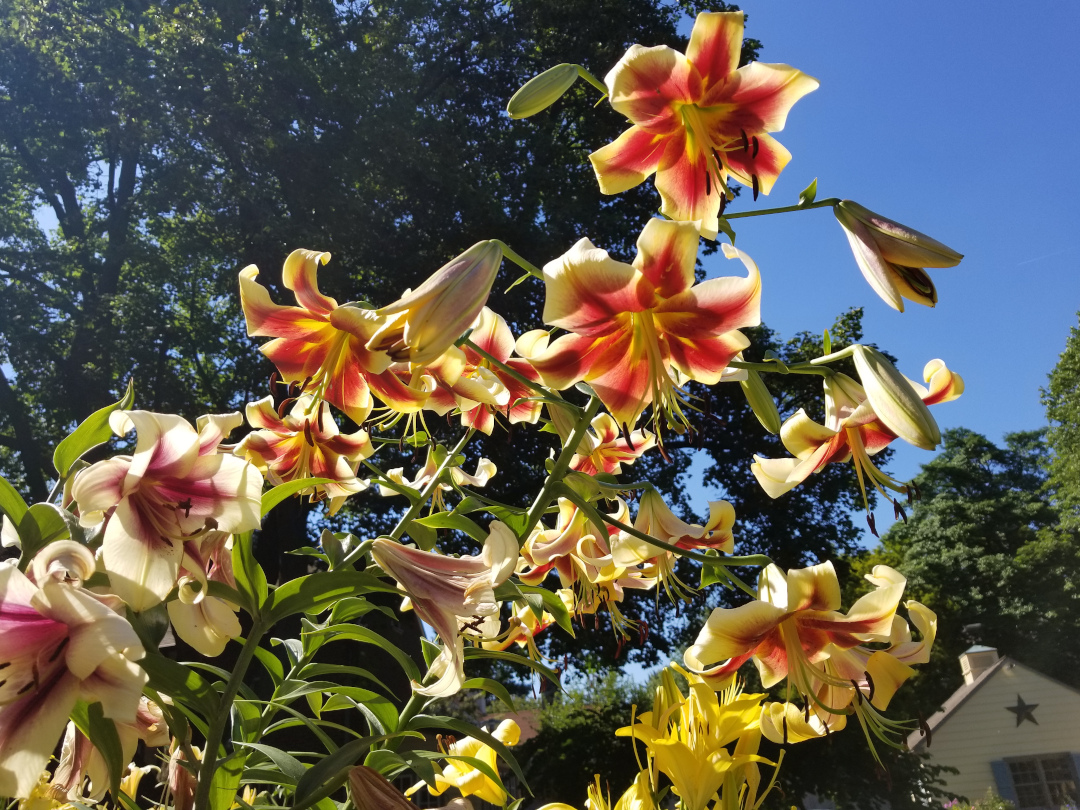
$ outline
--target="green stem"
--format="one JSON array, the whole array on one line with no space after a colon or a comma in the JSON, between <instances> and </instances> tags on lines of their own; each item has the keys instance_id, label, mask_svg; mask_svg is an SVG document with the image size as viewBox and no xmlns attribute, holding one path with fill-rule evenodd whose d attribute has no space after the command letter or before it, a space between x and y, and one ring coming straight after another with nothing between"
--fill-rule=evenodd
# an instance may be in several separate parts
<instances>
[{"instance_id":1,"label":"green stem","mask_svg":"<svg viewBox=\"0 0 1080 810\"><path fill-rule=\"evenodd\" d=\"M836 373L833 369L819 365L812 365L813 361L789 365L776 362L762 362L730 361L728 365L733 368L743 369L769 373L814 375L828 377Z\"/></svg>"},{"instance_id":2,"label":"green stem","mask_svg":"<svg viewBox=\"0 0 1080 810\"><path fill-rule=\"evenodd\" d=\"M601 404L598 397L592 396L574 427L544 484L526 515L526 523L520 535L520 541L525 542L555 496L556 490L568 470L571 461L587 431Z\"/></svg>"},{"instance_id":3,"label":"green stem","mask_svg":"<svg viewBox=\"0 0 1080 810\"><path fill-rule=\"evenodd\" d=\"M604 84L581 65L575 65L579 76L584 79L598 89L606 98L608 94L608 89Z\"/></svg>"},{"instance_id":4,"label":"green stem","mask_svg":"<svg viewBox=\"0 0 1080 810\"><path fill-rule=\"evenodd\" d=\"M437 469L431 479L421 492L419 500L412 505L409 510L399 521L389 536L392 540L399 541L410 523L418 516L424 505L431 497L441 483L444 473L453 465L453 461L464 448L475 432L475 428L470 428L463 436Z\"/></svg>"},{"instance_id":5,"label":"green stem","mask_svg":"<svg viewBox=\"0 0 1080 810\"><path fill-rule=\"evenodd\" d=\"M729 571L729 566L738 565L750 565L763 567L772 563L771 559L764 555L729 556L725 557L713 556L680 548L651 536L615 519L594 507L569 487L563 486L557 494L573 502L590 516L594 523L600 520L631 536L638 538L653 546L708 565L724 569L724 576L745 592L757 599L757 592Z\"/></svg>"},{"instance_id":6,"label":"green stem","mask_svg":"<svg viewBox=\"0 0 1080 810\"><path fill-rule=\"evenodd\" d=\"M825 207L832 207L842 201L838 198L830 198L823 200L803 205L796 205L774 208L725 214L723 218L728 220L741 218L761 216L774 214L807 210Z\"/></svg>"},{"instance_id":7,"label":"green stem","mask_svg":"<svg viewBox=\"0 0 1080 810\"><path fill-rule=\"evenodd\" d=\"M516 264L530 274L539 279L543 280L543 274L541 270L531 263L522 257L505 243L500 240L492 240L499 246L505 258Z\"/></svg>"},{"instance_id":8,"label":"green stem","mask_svg":"<svg viewBox=\"0 0 1080 810\"><path fill-rule=\"evenodd\" d=\"M198 784L194 804L194 810L209 810L212 778L217 768L220 748L226 725L232 712L234 699L242 684L248 668L266 630L261 617L257 616L235 664L231 674L219 698L219 708L215 717L210 718L202 761L198 775Z\"/></svg>"}]
</instances>

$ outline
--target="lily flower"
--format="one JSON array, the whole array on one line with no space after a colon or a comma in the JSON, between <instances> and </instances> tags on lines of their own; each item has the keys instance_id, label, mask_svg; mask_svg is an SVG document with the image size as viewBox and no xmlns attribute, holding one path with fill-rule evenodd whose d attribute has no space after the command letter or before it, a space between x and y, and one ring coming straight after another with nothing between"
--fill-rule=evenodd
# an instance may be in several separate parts
<instances>
[{"instance_id":1,"label":"lily flower","mask_svg":"<svg viewBox=\"0 0 1080 810\"><path fill-rule=\"evenodd\" d=\"M665 46L652 47L632 46L605 79L612 106L633 124L614 142L589 155L603 193L616 194L638 185L655 172L662 203L661 212L670 219L697 222L705 238L715 239L725 196L731 199L726 180L730 175L757 193L767 194L792 155L768 133L783 130L788 112L795 102L818 87L818 81L787 65L754 62L738 68L743 40L744 16L742 12L698 14L686 55Z\"/></svg>"},{"instance_id":2,"label":"lily flower","mask_svg":"<svg viewBox=\"0 0 1080 810\"><path fill-rule=\"evenodd\" d=\"M689 696L679 700L662 712L648 712L641 715L637 724L617 730L617 736L630 736L646 744L651 763L669 778L684 810L705 810L717 795L734 770L740 777L734 787L737 793L741 790L746 766L769 761L757 755L762 694L744 695L735 683L718 693L702 680L690 674Z\"/></svg>"},{"instance_id":3,"label":"lily flower","mask_svg":"<svg viewBox=\"0 0 1080 810\"><path fill-rule=\"evenodd\" d=\"M311 501L329 499L329 514L335 514L347 498L367 488L369 481L357 478L359 463L375 452L368 433L363 429L351 434L340 434L326 402L316 403L311 395L305 394L297 398L290 412L283 417L278 417L272 395L246 406L247 421L255 430L232 449L235 454L251 462L275 485L289 481L312 477L332 479L328 483L301 490L300 494L308 494Z\"/></svg>"},{"instance_id":4,"label":"lily flower","mask_svg":"<svg viewBox=\"0 0 1080 810\"><path fill-rule=\"evenodd\" d=\"M963 255L922 233L875 213L850 200L843 200L834 207L834 213L843 228L861 272L879 297L896 310L904 312L904 298L932 308L937 302L936 288L924 268L945 268L959 265Z\"/></svg>"},{"instance_id":5,"label":"lily flower","mask_svg":"<svg viewBox=\"0 0 1080 810\"><path fill-rule=\"evenodd\" d=\"M411 802L388 780L377 771L367 766L359 765L349 770L349 782L350 796L357 810L415 810L416 806ZM444 807L437 810L473 810L472 804L466 799L459 797L452 800Z\"/></svg>"},{"instance_id":6,"label":"lily flower","mask_svg":"<svg viewBox=\"0 0 1080 810\"><path fill-rule=\"evenodd\" d=\"M590 784L587 791L586 810L655 810L649 772L645 770L640 772L631 786L623 794L613 808L610 801L610 795L603 790L600 783L600 776L596 775L594 783ZM576 810L572 806L558 802L546 804L537 810Z\"/></svg>"},{"instance_id":7,"label":"lily flower","mask_svg":"<svg viewBox=\"0 0 1080 810\"><path fill-rule=\"evenodd\" d=\"M105 605L96 595L83 589L80 583L94 573L94 558L86 548L69 540L50 544L35 556L32 567L36 583L10 564L0 564L0 705L0 795L25 798L34 790L77 701L101 702L104 716L117 722L134 724L146 675L135 662L144 656L144 649L128 621Z\"/></svg>"},{"instance_id":8,"label":"lily flower","mask_svg":"<svg viewBox=\"0 0 1080 810\"><path fill-rule=\"evenodd\" d=\"M386 476L391 482L413 490L419 493L429 484L437 472L440 465L438 454L429 447L424 467L419 470L413 479L405 479L404 468L393 468L387 471ZM470 475L459 466L450 466L449 471L451 483L458 486L484 487L497 472L497 467L490 459L482 458L478 460L475 474ZM444 494L453 491L453 486L449 483L440 483L435 490L432 503L434 511L445 511ZM380 494L386 498L402 494L392 487L380 484ZM446 452L444 447L441 452Z\"/></svg>"},{"instance_id":9,"label":"lily flower","mask_svg":"<svg viewBox=\"0 0 1080 810\"><path fill-rule=\"evenodd\" d=\"M372 351L385 352L396 362L408 362L413 365L424 365L437 359L469 328L484 307L503 258L501 249L495 241L485 241L476 244L438 270L415 290L406 292L402 298L374 313L382 320L379 329L368 339L367 348Z\"/></svg>"},{"instance_id":10,"label":"lily flower","mask_svg":"<svg viewBox=\"0 0 1080 810\"><path fill-rule=\"evenodd\" d=\"M824 380L826 412L825 425L817 424L801 409L784 423L781 432L781 441L794 458L770 459L755 455L751 468L760 485L770 497L777 498L829 464L853 460L866 507L869 512L864 483L866 478L885 497L895 502L885 489L906 495L908 487L877 468L871 458L899 436L882 422L875 410L877 405L860 384L846 375L839 372ZM926 405L950 401L960 396L964 389L963 378L947 369L942 360L931 360L923 369L928 388L906 379L915 396ZM871 390L878 391L881 387L875 383ZM888 398L877 396L879 400L888 402Z\"/></svg>"},{"instance_id":11,"label":"lily flower","mask_svg":"<svg viewBox=\"0 0 1080 810\"><path fill-rule=\"evenodd\" d=\"M651 218L637 241L638 253L633 265L621 264L583 238L562 257L544 266L546 298L543 316L545 323L570 331L549 344L543 331L526 333L518 341L518 351L532 363L548 386L562 390L582 380L590 384L618 424L630 431L645 408L652 404L657 424L662 412L671 426L687 422L680 406L685 397L678 387L688 379L711 385L719 382L728 363L750 343L738 329L760 323L760 277L756 266L747 255L726 244L722 247L727 258L739 258L748 269L748 278L726 277L695 284L694 270L699 240L696 225Z\"/></svg>"},{"instance_id":12,"label":"lily flower","mask_svg":"<svg viewBox=\"0 0 1080 810\"><path fill-rule=\"evenodd\" d=\"M384 324L384 319L373 311L354 306L339 306L336 300L321 293L316 282L317 267L330 261L330 253L299 249L292 252L284 263L282 279L285 287L294 292L299 307L274 305L265 287L258 283L258 268L251 264L240 272L240 295L249 335L275 338L259 348L274 364L286 382L303 384L319 400L325 399L359 424L367 419L373 407L372 390L385 403L401 413L420 410L429 393L422 380L412 387L390 370L392 359L387 352L369 349L367 344Z\"/></svg>"},{"instance_id":13,"label":"lily flower","mask_svg":"<svg viewBox=\"0 0 1080 810\"><path fill-rule=\"evenodd\" d=\"M534 394L526 385L478 353L469 345L463 348L464 362L462 369L456 369L455 380L444 379L439 367L428 366L438 385L425 406L442 416L455 408L460 409L462 426L475 428L490 435L494 426L496 413L504 414L510 423L537 423L542 409L542 402L528 399ZM528 361L511 356L514 348L514 338L503 317L484 306L473 325L470 340L481 349L529 380L539 382L539 376Z\"/></svg>"},{"instance_id":14,"label":"lily flower","mask_svg":"<svg viewBox=\"0 0 1080 810\"><path fill-rule=\"evenodd\" d=\"M593 475L598 473L619 474L622 470L622 464L631 464L647 451L655 446L655 435L643 429L638 429L627 435L623 435L614 419L608 414L600 413L591 421L591 433L587 431L570 462L570 469ZM558 413L560 408L549 409Z\"/></svg>"},{"instance_id":15,"label":"lily flower","mask_svg":"<svg viewBox=\"0 0 1080 810\"><path fill-rule=\"evenodd\" d=\"M865 641L887 641L892 631L894 614L905 586L905 578L887 566L876 566L871 577L877 589L857 600L847 614L840 613L841 597L839 584L831 561L803 569L790 569L786 575L776 565L768 565L759 576L758 600L733 609L716 608L683 658L688 668L710 682L723 683L747 661L753 659L765 689L786 678L797 691L810 699L820 682L846 687L850 683L828 675L820 664L836 652L850 650Z\"/></svg>"},{"instance_id":16,"label":"lily flower","mask_svg":"<svg viewBox=\"0 0 1080 810\"><path fill-rule=\"evenodd\" d=\"M498 764L495 750L485 743L472 737L465 737L448 745L446 749L446 762L441 773L435 773L435 787L431 786L422 781L407 790L405 796L411 796L426 786L431 795L438 796L450 788L457 788L463 796L475 796L482 801L498 806L504 806L508 795L501 785L469 763L457 758L466 757L484 762L493 773L498 773ZM492 733L493 737L507 747L516 746L520 739L520 728L513 719L504 719Z\"/></svg>"},{"instance_id":17,"label":"lily flower","mask_svg":"<svg viewBox=\"0 0 1080 810\"><path fill-rule=\"evenodd\" d=\"M458 630L458 618L482 618L498 614L500 603L494 596L494 588L506 581L513 572L518 560L517 539L507 526L499 521L492 521L481 555L454 557L423 551L383 539L375 539L371 551L373 558L382 570L395 579L408 597L418 616L438 633L444 648L430 669L438 676L435 682L425 687L414 683L413 687L418 693L435 697L449 696L459 691L464 680L464 658L463 643Z\"/></svg>"},{"instance_id":18,"label":"lily flower","mask_svg":"<svg viewBox=\"0 0 1080 810\"><path fill-rule=\"evenodd\" d=\"M87 527L105 520L102 554L113 591L138 613L160 602L176 584L186 539L212 528L231 533L252 530L260 526L262 477L256 468L243 459L218 450L227 433L243 422L240 413L199 417L198 432L179 416L138 411L117 411L110 415L110 426L118 436L137 430L135 453L98 462L77 474L71 493L80 510L80 522Z\"/></svg>"}]
</instances>

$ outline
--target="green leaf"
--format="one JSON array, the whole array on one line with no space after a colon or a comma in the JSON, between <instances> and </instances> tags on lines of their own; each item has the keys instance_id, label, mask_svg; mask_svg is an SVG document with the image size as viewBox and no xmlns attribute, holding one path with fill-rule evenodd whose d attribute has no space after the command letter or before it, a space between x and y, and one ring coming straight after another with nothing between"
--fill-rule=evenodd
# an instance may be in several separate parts
<instances>
[{"instance_id":1,"label":"green leaf","mask_svg":"<svg viewBox=\"0 0 1080 810\"><path fill-rule=\"evenodd\" d=\"M55 540L71 538L77 542L84 541L84 532L77 519L71 512L56 505L47 503L36 503L29 507L17 527L22 547L19 565L20 570L25 570L33 556L45 546Z\"/></svg>"},{"instance_id":2,"label":"green leaf","mask_svg":"<svg viewBox=\"0 0 1080 810\"><path fill-rule=\"evenodd\" d=\"M424 518L415 520L412 522L433 529L450 529L460 531L479 542L484 542L488 533L476 522L461 514L446 512L439 512Z\"/></svg>"},{"instance_id":3,"label":"green leaf","mask_svg":"<svg viewBox=\"0 0 1080 810\"><path fill-rule=\"evenodd\" d=\"M490 506L486 508L494 517L500 520L518 536L520 536L526 525L527 521L527 514L520 510L499 506Z\"/></svg>"},{"instance_id":4,"label":"green leaf","mask_svg":"<svg viewBox=\"0 0 1080 810\"><path fill-rule=\"evenodd\" d=\"M70 714L70 718L101 754L107 766L110 783L110 791L115 798L119 795L119 784L126 766L120 738L113 721L104 718L102 704L97 702L90 704L78 701Z\"/></svg>"},{"instance_id":5,"label":"green leaf","mask_svg":"<svg viewBox=\"0 0 1080 810\"><path fill-rule=\"evenodd\" d=\"M238 745L250 748L263 754L272 761L286 778L290 780L288 784L294 785L306 772L305 766L298 760L290 754L275 747L259 743L237 742Z\"/></svg>"},{"instance_id":6,"label":"green leaf","mask_svg":"<svg viewBox=\"0 0 1080 810\"><path fill-rule=\"evenodd\" d=\"M328 796L343 785L350 769L360 762L363 756L372 745L388 738L387 735L373 737L366 737L347 743L312 766L297 783L293 801L292 810L302 810ZM407 732L407 736L423 738L421 734ZM397 737L403 735L391 735Z\"/></svg>"},{"instance_id":7,"label":"green leaf","mask_svg":"<svg viewBox=\"0 0 1080 810\"><path fill-rule=\"evenodd\" d=\"M27 505L21 496L7 480L0 476L0 512L7 516L13 525L17 529L28 509Z\"/></svg>"},{"instance_id":8,"label":"green leaf","mask_svg":"<svg viewBox=\"0 0 1080 810\"><path fill-rule=\"evenodd\" d=\"M465 681L462 685L464 689L475 689L487 692L495 696L512 712L516 711L511 695L503 684L498 681L488 678L473 678Z\"/></svg>"},{"instance_id":9,"label":"green leaf","mask_svg":"<svg viewBox=\"0 0 1080 810\"><path fill-rule=\"evenodd\" d=\"M273 591L269 603L270 620L275 623L288 616L299 613L316 614L327 610L340 600L366 592L398 593L393 586L367 572L343 569L333 571L317 572L288 582Z\"/></svg>"},{"instance_id":10,"label":"green leaf","mask_svg":"<svg viewBox=\"0 0 1080 810\"><path fill-rule=\"evenodd\" d=\"M306 488L333 482L332 479L322 478L306 478L287 482L274 487L262 495L261 504L261 513L264 517L272 509L287 498Z\"/></svg>"},{"instance_id":11,"label":"green leaf","mask_svg":"<svg viewBox=\"0 0 1080 810\"><path fill-rule=\"evenodd\" d=\"M108 423L110 416L114 411L130 409L134 402L134 393L133 380L129 380L124 396L117 402L96 411L79 425L74 431L56 446L53 456L53 463L61 478L65 478L69 473L73 464L90 450L108 441L114 435Z\"/></svg>"},{"instance_id":12,"label":"green leaf","mask_svg":"<svg viewBox=\"0 0 1080 810\"><path fill-rule=\"evenodd\" d=\"M438 537L437 532L417 520L413 520L406 526L406 531L410 538L414 540L419 548L425 551L429 551L436 545Z\"/></svg>"},{"instance_id":13,"label":"green leaf","mask_svg":"<svg viewBox=\"0 0 1080 810\"><path fill-rule=\"evenodd\" d=\"M410 680L419 682L422 678L416 663L413 659L384 637L365 627L349 624L342 624L328 627L318 631L318 635L326 637L328 641L335 641L349 639L378 646L393 657L394 657Z\"/></svg>"},{"instance_id":14,"label":"green leaf","mask_svg":"<svg viewBox=\"0 0 1080 810\"><path fill-rule=\"evenodd\" d=\"M544 607L554 618L559 627L568 633L571 637L575 637L572 616L558 594L540 586L536 586L519 583L518 587L522 592L530 594L537 594L543 599Z\"/></svg>"},{"instance_id":15,"label":"green leaf","mask_svg":"<svg viewBox=\"0 0 1080 810\"><path fill-rule=\"evenodd\" d=\"M275 686L277 686L284 680L284 668L280 659L269 650L260 647L255 650L255 656L259 661L270 676Z\"/></svg>"},{"instance_id":16,"label":"green leaf","mask_svg":"<svg viewBox=\"0 0 1080 810\"><path fill-rule=\"evenodd\" d=\"M799 194L799 205L804 206L813 203L816 197L817 189L817 177Z\"/></svg>"},{"instance_id":17,"label":"green leaf","mask_svg":"<svg viewBox=\"0 0 1080 810\"><path fill-rule=\"evenodd\" d=\"M238 591L245 599L246 604L242 605L252 616L257 615L268 599L268 587L265 574L253 555L252 546L252 534L250 531L242 534L234 535L232 554L232 568Z\"/></svg>"},{"instance_id":18,"label":"green leaf","mask_svg":"<svg viewBox=\"0 0 1080 810\"><path fill-rule=\"evenodd\" d=\"M475 647L466 647L464 651L464 659L477 658L488 658L524 666L529 668L561 687L558 673L526 656L504 651L491 650Z\"/></svg>"},{"instance_id":19,"label":"green leaf","mask_svg":"<svg viewBox=\"0 0 1080 810\"><path fill-rule=\"evenodd\" d=\"M234 752L226 758L218 761L211 780L210 797L210 810L229 810L235 799L248 755L246 752Z\"/></svg>"},{"instance_id":20,"label":"green leaf","mask_svg":"<svg viewBox=\"0 0 1080 810\"><path fill-rule=\"evenodd\" d=\"M204 721L214 715L218 709L218 695L203 678L190 668L169 659L154 651L149 651L138 663L148 674L150 687L195 711Z\"/></svg>"},{"instance_id":21,"label":"green leaf","mask_svg":"<svg viewBox=\"0 0 1080 810\"><path fill-rule=\"evenodd\" d=\"M154 650L158 649L170 626L166 604L162 602L137 614L129 608L124 609L126 616L146 650Z\"/></svg>"}]
</instances>

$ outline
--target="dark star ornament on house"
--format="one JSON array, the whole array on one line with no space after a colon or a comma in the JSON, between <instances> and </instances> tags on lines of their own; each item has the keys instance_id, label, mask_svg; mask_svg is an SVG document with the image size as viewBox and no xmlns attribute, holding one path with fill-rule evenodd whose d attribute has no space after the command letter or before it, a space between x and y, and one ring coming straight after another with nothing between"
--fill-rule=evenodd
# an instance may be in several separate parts
<instances>
[{"instance_id":1,"label":"dark star ornament on house","mask_svg":"<svg viewBox=\"0 0 1080 810\"><path fill-rule=\"evenodd\" d=\"M1013 712L1016 716L1016 726L1019 727L1022 722L1029 719L1033 724L1038 725L1038 721L1035 718L1033 713L1039 704L1026 704L1021 696L1017 693L1017 706L1005 707L1008 711Z\"/></svg>"}]
</instances>

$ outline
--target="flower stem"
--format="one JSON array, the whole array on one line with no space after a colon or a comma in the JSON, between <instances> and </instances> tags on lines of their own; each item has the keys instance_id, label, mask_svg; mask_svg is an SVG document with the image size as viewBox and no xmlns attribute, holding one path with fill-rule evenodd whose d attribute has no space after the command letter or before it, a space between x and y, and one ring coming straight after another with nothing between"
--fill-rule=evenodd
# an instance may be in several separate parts
<instances>
[{"instance_id":1,"label":"flower stem","mask_svg":"<svg viewBox=\"0 0 1080 810\"><path fill-rule=\"evenodd\" d=\"M825 207L832 207L842 201L838 198L830 198L803 205L796 205L774 208L725 214L723 218L729 220L734 219L769 215L790 212L801 211Z\"/></svg>"},{"instance_id":2,"label":"flower stem","mask_svg":"<svg viewBox=\"0 0 1080 810\"><path fill-rule=\"evenodd\" d=\"M525 386L546 396L551 396L553 392L536 382L531 380L516 370L479 347L470 339L470 338L466 337L456 342L458 346L466 346L478 354L490 363Z\"/></svg>"},{"instance_id":3,"label":"flower stem","mask_svg":"<svg viewBox=\"0 0 1080 810\"><path fill-rule=\"evenodd\" d=\"M431 497L441 483L443 474L453 465L453 460L463 449L475 433L475 429L470 428L462 437L452 451L451 450L437 469L431 479L421 492L419 500L412 505L409 510L399 521L388 537L398 542L405 532L409 524L418 516L424 505Z\"/></svg>"},{"instance_id":4,"label":"flower stem","mask_svg":"<svg viewBox=\"0 0 1080 810\"><path fill-rule=\"evenodd\" d=\"M769 373L814 375L828 377L833 375L835 371L829 367L807 363L800 363L789 365L778 362L762 362L758 363L732 360L728 365L733 368L743 369Z\"/></svg>"},{"instance_id":5,"label":"flower stem","mask_svg":"<svg viewBox=\"0 0 1080 810\"><path fill-rule=\"evenodd\" d=\"M579 76L584 79L598 89L604 96L606 98L608 94L607 88L604 84L581 65L575 65Z\"/></svg>"},{"instance_id":6,"label":"flower stem","mask_svg":"<svg viewBox=\"0 0 1080 810\"><path fill-rule=\"evenodd\" d=\"M578 446L586 433L601 404L598 397L592 395L574 427L544 484L526 515L526 523L519 536L520 542L524 543L556 495L556 491L567 471Z\"/></svg>"},{"instance_id":7,"label":"flower stem","mask_svg":"<svg viewBox=\"0 0 1080 810\"><path fill-rule=\"evenodd\" d=\"M543 280L543 274L541 270L531 263L522 257L505 243L500 240L492 240L501 250L504 256L533 276Z\"/></svg>"},{"instance_id":8,"label":"flower stem","mask_svg":"<svg viewBox=\"0 0 1080 810\"><path fill-rule=\"evenodd\" d=\"M219 707L215 716L210 718L202 761L198 774L198 784L194 804L194 810L209 810L210 802L211 783L219 761L218 755L227 722L231 714L236 695L242 684L262 637L268 628L264 626L262 617L256 617L227 682L219 698Z\"/></svg>"}]
</instances>

